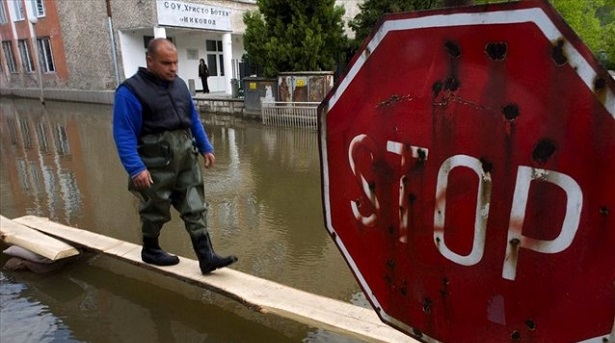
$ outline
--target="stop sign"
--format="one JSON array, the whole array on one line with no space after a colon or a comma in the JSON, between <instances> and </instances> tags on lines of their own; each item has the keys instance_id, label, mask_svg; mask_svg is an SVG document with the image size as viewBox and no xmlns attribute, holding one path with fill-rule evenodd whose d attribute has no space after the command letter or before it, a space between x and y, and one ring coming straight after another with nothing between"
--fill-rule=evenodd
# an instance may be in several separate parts
<instances>
[{"instance_id":1,"label":"stop sign","mask_svg":"<svg viewBox=\"0 0 615 343\"><path fill-rule=\"evenodd\" d=\"M580 40L546 2L528 1L516 3L387 15L353 59L347 71L319 108L324 207L327 227L381 320L421 340L451 342L573 342L591 339L600 342L614 339L615 297L615 82Z\"/></svg>"}]
</instances>

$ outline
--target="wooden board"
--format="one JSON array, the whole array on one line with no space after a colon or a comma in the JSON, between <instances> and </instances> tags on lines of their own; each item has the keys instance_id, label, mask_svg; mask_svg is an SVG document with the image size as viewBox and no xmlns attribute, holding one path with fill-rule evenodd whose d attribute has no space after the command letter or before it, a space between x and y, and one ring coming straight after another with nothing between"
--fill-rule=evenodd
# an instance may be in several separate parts
<instances>
[{"instance_id":1,"label":"wooden board","mask_svg":"<svg viewBox=\"0 0 615 343\"><path fill-rule=\"evenodd\" d=\"M417 341L383 323L373 310L306 292L227 268L216 271L208 275L201 274L196 260L180 256L180 264L173 266L161 267L143 263L140 256L141 246L80 229L74 228L50 221L44 217L26 216L13 220L18 223L119 259L210 290L230 298L258 312L269 313L300 322L316 328L320 328L370 342L403 343Z\"/></svg>"},{"instance_id":2,"label":"wooden board","mask_svg":"<svg viewBox=\"0 0 615 343\"><path fill-rule=\"evenodd\" d=\"M50 236L1 216L0 217L0 238L9 245L16 245L54 261L79 254L78 250L68 244L61 241Z\"/></svg>"}]
</instances>

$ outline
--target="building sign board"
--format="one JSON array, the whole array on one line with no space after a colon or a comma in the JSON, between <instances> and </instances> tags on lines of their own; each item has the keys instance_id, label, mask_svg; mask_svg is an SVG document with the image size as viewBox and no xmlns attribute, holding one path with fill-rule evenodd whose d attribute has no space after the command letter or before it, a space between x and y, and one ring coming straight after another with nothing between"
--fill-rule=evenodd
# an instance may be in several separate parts
<instances>
[{"instance_id":1,"label":"building sign board","mask_svg":"<svg viewBox=\"0 0 615 343\"><path fill-rule=\"evenodd\" d=\"M319 130L326 226L381 320L425 342L605 342L615 340L615 81L547 1L530 0L510 3L386 15L350 63L347 71L319 108Z\"/></svg>"},{"instance_id":2,"label":"building sign board","mask_svg":"<svg viewBox=\"0 0 615 343\"><path fill-rule=\"evenodd\" d=\"M158 20L158 24L162 26L168 26L200 29L232 32L231 23L231 9L217 6L205 5L180 1L164 0L157 0L156 3Z\"/></svg>"}]
</instances>

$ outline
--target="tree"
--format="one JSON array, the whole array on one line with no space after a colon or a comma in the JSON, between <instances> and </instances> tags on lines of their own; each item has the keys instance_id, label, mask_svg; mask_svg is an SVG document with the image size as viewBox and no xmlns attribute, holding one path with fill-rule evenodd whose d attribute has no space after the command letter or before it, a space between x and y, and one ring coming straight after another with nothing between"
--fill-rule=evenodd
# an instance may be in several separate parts
<instances>
[{"instance_id":1,"label":"tree","mask_svg":"<svg viewBox=\"0 0 615 343\"><path fill-rule=\"evenodd\" d=\"M615 0L548 0L567 23L580 37L583 41L607 68L615 69ZM475 0L475 3L490 3L501 2L505 0Z\"/></svg>"},{"instance_id":2,"label":"tree","mask_svg":"<svg viewBox=\"0 0 615 343\"><path fill-rule=\"evenodd\" d=\"M352 55L360 46L384 14L389 13L406 12L433 8L440 4L441 0L366 0L359 5L360 12L349 22L349 27L355 32L355 37L351 42L350 51Z\"/></svg>"},{"instance_id":3,"label":"tree","mask_svg":"<svg viewBox=\"0 0 615 343\"><path fill-rule=\"evenodd\" d=\"M603 26L602 32L603 40L603 49L598 55L599 58L606 67L611 70L615 70L615 21ZM604 54L601 54L603 50Z\"/></svg>"},{"instance_id":4,"label":"tree","mask_svg":"<svg viewBox=\"0 0 615 343\"><path fill-rule=\"evenodd\" d=\"M278 72L295 71L307 71L334 70L340 55L347 45L347 39L344 34L342 17L344 13L344 8L340 6L335 6L335 0L256 0L260 12L249 12L244 15L244 22L246 26L246 32L244 36L244 44L249 62L260 67L264 76L273 78Z\"/></svg>"},{"instance_id":5,"label":"tree","mask_svg":"<svg viewBox=\"0 0 615 343\"><path fill-rule=\"evenodd\" d=\"M251 73L262 74L262 67L264 66L267 59L267 52L265 48L267 40L267 28L260 12L248 12L244 14L243 20L246 25L246 30L244 36L244 46L246 53L243 57L244 62L247 62L251 69Z\"/></svg>"},{"instance_id":6,"label":"tree","mask_svg":"<svg viewBox=\"0 0 615 343\"><path fill-rule=\"evenodd\" d=\"M602 36L600 49L602 49L598 54L598 56L608 69L615 70L615 0L606 0L604 6L597 9L596 14L600 22L601 28L601 36Z\"/></svg>"},{"instance_id":7,"label":"tree","mask_svg":"<svg viewBox=\"0 0 615 343\"><path fill-rule=\"evenodd\" d=\"M596 17L597 9L604 5L604 0L581 1L577 0L551 0L552 5L561 15L565 20L583 40L586 45L593 51L596 52L600 50L601 42L601 28L599 19Z\"/></svg>"}]
</instances>

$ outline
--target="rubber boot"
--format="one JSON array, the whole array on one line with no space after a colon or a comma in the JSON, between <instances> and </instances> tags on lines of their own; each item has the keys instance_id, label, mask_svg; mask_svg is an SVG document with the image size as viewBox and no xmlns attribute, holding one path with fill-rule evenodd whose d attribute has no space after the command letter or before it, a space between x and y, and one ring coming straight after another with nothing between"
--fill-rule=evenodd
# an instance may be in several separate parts
<instances>
[{"instance_id":1,"label":"rubber boot","mask_svg":"<svg viewBox=\"0 0 615 343\"><path fill-rule=\"evenodd\" d=\"M191 235L192 243L199 262L199 266L203 274L207 274L217 269L225 267L237 261L237 257L233 255L225 257L222 257L216 254L213 250L210 238L208 233L200 233L194 236Z\"/></svg>"},{"instance_id":2,"label":"rubber boot","mask_svg":"<svg viewBox=\"0 0 615 343\"><path fill-rule=\"evenodd\" d=\"M143 262L160 266L168 266L175 265L179 263L179 259L177 256L171 255L166 252L160 248L159 244L158 237L147 237L143 236L143 247L141 255Z\"/></svg>"}]
</instances>

